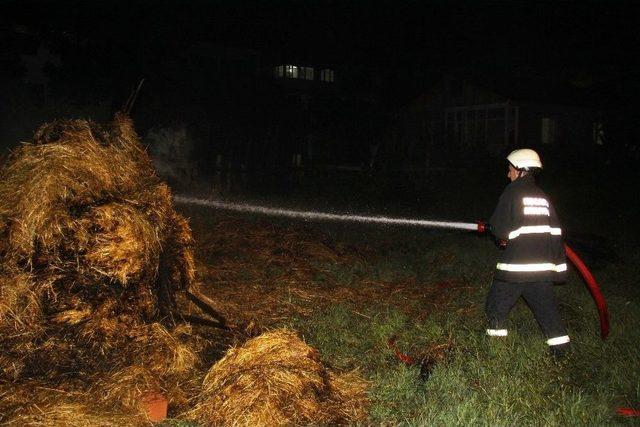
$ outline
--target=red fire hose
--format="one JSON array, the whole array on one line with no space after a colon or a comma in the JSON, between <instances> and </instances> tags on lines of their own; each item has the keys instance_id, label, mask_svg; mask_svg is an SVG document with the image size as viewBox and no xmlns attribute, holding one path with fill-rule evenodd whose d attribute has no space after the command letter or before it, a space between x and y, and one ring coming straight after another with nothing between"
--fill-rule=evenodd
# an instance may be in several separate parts
<instances>
[{"instance_id":1,"label":"red fire hose","mask_svg":"<svg viewBox=\"0 0 640 427\"><path fill-rule=\"evenodd\" d=\"M606 302L594 277L584 263L572 248L565 243L564 246L566 255L576 268L584 280L596 304L598 310L600 321L601 338L605 340L609 333L609 316Z\"/></svg>"},{"instance_id":2,"label":"red fire hose","mask_svg":"<svg viewBox=\"0 0 640 427\"><path fill-rule=\"evenodd\" d=\"M402 353L399 349L396 344L396 337L394 336L389 339L387 343L389 348L394 351L394 353L398 360L408 366L414 365L415 361L412 357L406 354Z\"/></svg>"},{"instance_id":3,"label":"red fire hose","mask_svg":"<svg viewBox=\"0 0 640 427\"><path fill-rule=\"evenodd\" d=\"M616 409L616 411L618 415L626 417L640 417L640 409L637 409L625 407L621 407Z\"/></svg>"}]
</instances>

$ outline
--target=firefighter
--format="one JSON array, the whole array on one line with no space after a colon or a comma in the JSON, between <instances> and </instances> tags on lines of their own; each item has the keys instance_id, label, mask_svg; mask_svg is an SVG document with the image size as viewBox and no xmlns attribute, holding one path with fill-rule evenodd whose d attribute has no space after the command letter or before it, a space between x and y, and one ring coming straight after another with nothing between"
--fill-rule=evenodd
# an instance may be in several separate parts
<instances>
[{"instance_id":1,"label":"firefighter","mask_svg":"<svg viewBox=\"0 0 640 427\"><path fill-rule=\"evenodd\" d=\"M507 318L510 311L518 299L522 296L532 311L542 331L545 335L552 355L560 357L566 353L570 340L563 322L559 315L557 302L553 292L553 283L565 281L567 267L563 244L562 232L557 215L548 197L535 183L535 176L542 168L540 157L533 149L518 149L508 155L508 177L510 181L500 197L495 211L489 221L490 228L501 250L493 281L487 297L485 309L489 324L486 334L492 337L504 337L508 335Z\"/></svg>"}]
</instances>

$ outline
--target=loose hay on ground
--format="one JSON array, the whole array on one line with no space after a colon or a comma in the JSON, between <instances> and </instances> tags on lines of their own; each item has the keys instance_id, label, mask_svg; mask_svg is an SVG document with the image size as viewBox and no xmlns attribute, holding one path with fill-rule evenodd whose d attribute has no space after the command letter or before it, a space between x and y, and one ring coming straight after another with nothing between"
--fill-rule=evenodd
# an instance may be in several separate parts
<instances>
[{"instance_id":1,"label":"loose hay on ground","mask_svg":"<svg viewBox=\"0 0 640 427\"><path fill-rule=\"evenodd\" d=\"M66 426L74 427L99 426L119 426L148 425L145 415L139 411L132 413L123 412L121 408L114 409L98 405L90 400L81 392L56 388L56 384L51 381L42 381L30 380L7 388L0 383L0 397L4 414L21 414L17 416L4 416L2 425L17 426Z\"/></svg>"},{"instance_id":2,"label":"loose hay on ground","mask_svg":"<svg viewBox=\"0 0 640 427\"><path fill-rule=\"evenodd\" d=\"M207 284L200 291L214 300L214 306L222 315L239 323L254 323L258 328L273 327L294 317L305 318L333 304L347 304L355 310L365 314L372 307L371 302L393 305L410 316L428 316L431 310L440 310L447 306L455 305L462 295L476 289L463 281L452 283L447 292L442 292L428 277L420 278L415 275L404 275L404 269L398 277L384 277L380 275L382 263L388 263L388 252L398 250L397 242L389 241L374 244L367 242L346 242L316 228L300 223L274 223L273 219L242 216L225 212L180 206L191 215L191 224L197 237L198 273L200 281Z\"/></svg>"},{"instance_id":3,"label":"loose hay on ground","mask_svg":"<svg viewBox=\"0 0 640 427\"><path fill-rule=\"evenodd\" d=\"M229 350L225 356L210 369L205 378L202 392L195 409L186 415L207 425L271 425L332 424L362 421L366 414L367 400L366 391L367 383L355 373L339 374L330 371L323 366L316 350L305 343L291 330L281 329L263 334L248 341L243 345Z\"/></svg>"}]
</instances>

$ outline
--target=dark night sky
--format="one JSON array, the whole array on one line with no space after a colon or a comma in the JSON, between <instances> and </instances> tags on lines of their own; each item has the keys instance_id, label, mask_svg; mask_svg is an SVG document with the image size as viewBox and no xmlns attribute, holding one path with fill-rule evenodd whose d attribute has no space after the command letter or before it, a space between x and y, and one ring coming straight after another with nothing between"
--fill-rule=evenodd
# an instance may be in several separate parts
<instances>
[{"instance_id":1,"label":"dark night sky","mask_svg":"<svg viewBox=\"0 0 640 427\"><path fill-rule=\"evenodd\" d=\"M636 99L640 70L637 29L640 3L616 1L528 1L380 1L294 0L284 1L142 0L112 1L88 0L6 0L0 5L3 22L0 29L5 48L0 57L6 75L15 66L24 50L33 47L15 42L17 31L31 33L33 38L46 43L65 60L73 55L75 63L64 70L67 80L61 86L63 91L86 79L82 92L90 84L102 87L104 92L129 89L140 77L153 75L158 66L175 60L180 68L179 52L186 46L202 43L256 49L267 62L270 58L317 63L366 65L387 69L421 70L426 80L450 71L471 75L490 75L497 80L519 73L550 79L581 79L588 84L601 84L607 91L615 83L617 92L629 92L628 99ZM634 82L627 91L624 81Z\"/></svg>"},{"instance_id":2,"label":"dark night sky","mask_svg":"<svg viewBox=\"0 0 640 427\"><path fill-rule=\"evenodd\" d=\"M146 80L137 107L136 124L142 128L177 122L226 124L229 129L246 129L252 118L271 124L271 93L261 87L252 92L232 73L217 80L206 72L217 59L212 54L203 65L192 59L192 53L205 54L211 49L234 47L256 51L263 65L288 63L336 68L353 65L349 70L359 78L368 75L374 89L380 117L390 117L428 90L445 74L479 83L515 99L548 92L536 100L625 110L625 122L637 128L640 94L640 51L638 32L640 2L611 0L559 1L534 1L314 0L112 0L0 0L0 99L0 126L8 142L25 137L37 124L54 117L75 114L97 118L99 111L116 111L142 77ZM40 90L27 83L24 54L35 54L40 44L61 58L57 67L48 68L48 88ZM360 81L351 80L348 88L355 91ZM360 117L362 123L376 121L372 117ZM366 66L366 73L352 72ZM365 109L351 108L358 114Z\"/></svg>"},{"instance_id":3,"label":"dark night sky","mask_svg":"<svg viewBox=\"0 0 640 427\"><path fill-rule=\"evenodd\" d=\"M351 61L376 64L467 65L471 62L490 63L501 60L507 63L577 66L637 65L635 50L637 43L638 3L610 1L559 2L555 1L520 2L330 1L301 0L297 1L138 1L38 1L3 1L7 24L23 24L47 37L65 35L79 39L108 40L116 43L153 45L170 39L184 42L203 40L273 51L299 56L322 56L333 61Z\"/></svg>"}]
</instances>

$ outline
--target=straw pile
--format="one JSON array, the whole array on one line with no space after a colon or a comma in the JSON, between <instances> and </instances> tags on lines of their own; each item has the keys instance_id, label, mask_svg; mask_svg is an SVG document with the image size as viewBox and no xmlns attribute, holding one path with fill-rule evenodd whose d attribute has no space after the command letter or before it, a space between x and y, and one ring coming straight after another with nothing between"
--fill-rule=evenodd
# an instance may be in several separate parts
<instances>
[{"instance_id":1,"label":"straw pile","mask_svg":"<svg viewBox=\"0 0 640 427\"><path fill-rule=\"evenodd\" d=\"M366 414L367 399L366 394L366 383L354 373L338 375L326 369L320 361L318 352L306 344L292 331L282 329L266 333L250 340L240 347L233 348L210 369L204 380L203 390L198 403L189 416L206 425L270 425L335 424L362 421Z\"/></svg>"},{"instance_id":2,"label":"straw pile","mask_svg":"<svg viewBox=\"0 0 640 427\"><path fill-rule=\"evenodd\" d=\"M194 279L191 232L185 219L174 211L170 189L160 181L128 118L117 114L113 123L105 126L82 120L57 121L43 126L35 133L33 141L22 146L12 154L0 172L0 422L59 424L72 423L71 419L62 419L68 407L72 417L80 418L79 411L89 416L98 412L94 405L104 405L104 413L126 410L138 411L139 398L146 392L165 392L174 401L186 403L185 388L197 363L197 351L204 344L193 336L187 327L172 332L177 293L190 287ZM55 400L41 390L53 390L61 396ZM80 410L90 401L91 411ZM89 424L101 425L93 417Z\"/></svg>"}]
</instances>

